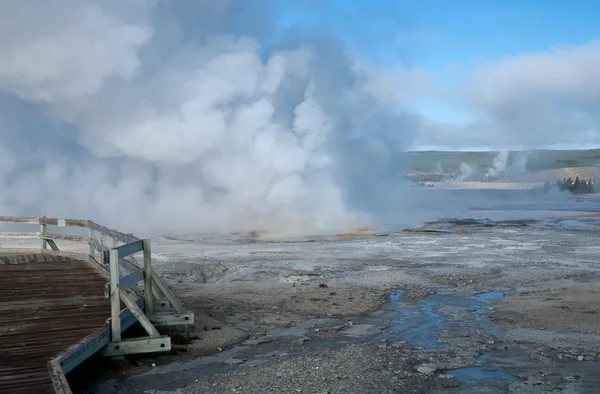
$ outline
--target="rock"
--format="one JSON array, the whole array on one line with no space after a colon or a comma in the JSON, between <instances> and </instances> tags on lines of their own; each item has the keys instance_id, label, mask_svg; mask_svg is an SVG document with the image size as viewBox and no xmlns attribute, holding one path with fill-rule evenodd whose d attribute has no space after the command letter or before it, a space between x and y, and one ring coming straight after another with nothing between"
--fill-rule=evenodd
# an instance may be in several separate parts
<instances>
[{"instance_id":1,"label":"rock","mask_svg":"<svg viewBox=\"0 0 600 394\"><path fill-rule=\"evenodd\" d=\"M579 361L583 361L584 360L584 356L578 356L577 359Z\"/></svg>"},{"instance_id":2,"label":"rock","mask_svg":"<svg viewBox=\"0 0 600 394\"><path fill-rule=\"evenodd\" d=\"M328 285L324 283L320 283L319 286L321 288L327 288L328 286Z\"/></svg>"},{"instance_id":3,"label":"rock","mask_svg":"<svg viewBox=\"0 0 600 394\"><path fill-rule=\"evenodd\" d=\"M453 379L454 377L453 375L449 374L441 374L437 377L440 379Z\"/></svg>"},{"instance_id":4,"label":"rock","mask_svg":"<svg viewBox=\"0 0 600 394\"><path fill-rule=\"evenodd\" d=\"M526 383L533 385L541 385L545 382L538 380L530 380Z\"/></svg>"},{"instance_id":5,"label":"rock","mask_svg":"<svg viewBox=\"0 0 600 394\"><path fill-rule=\"evenodd\" d=\"M295 342L301 344L301 345L305 343L305 342L310 340L310 338L308 337L302 337L294 341Z\"/></svg>"},{"instance_id":6,"label":"rock","mask_svg":"<svg viewBox=\"0 0 600 394\"><path fill-rule=\"evenodd\" d=\"M241 359L237 358L233 357L235 358L228 359L223 362L224 364L229 365L238 365L244 363L246 360Z\"/></svg>"},{"instance_id":7,"label":"rock","mask_svg":"<svg viewBox=\"0 0 600 394\"><path fill-rule=\"evenodd\" d=\"M284 375L280 372L277 372L275 373L276 377L281 377Z\"/></svg>"},{"instance_id":8,"label":"rock","mask_svg":"<svg viewBox=\"0 0 600 394\"><path fill-rule=\"evenodd\" d=\"M151 367L155 368L153 367L156 367L156 365L157 364L153 363L152 362Z\"/></svg>"},{"instance_id":9,"label":"rock","mask_svg":"<svg viewBox=\"0 0 600 394\"><path fill-rule=\"evenodd\" d=\"M459 381L453 378L445 378L440 380L440 385L444 388L456 388L460 386L460 385Z\"/></svg>"},{"instance_id":10,"label":"rock","mask_svg":"<svg viewBox=\"0 0 600 394\"><path fill-rule=\"evenodd\" d=\"M271 342L273 340L270 338L266 337L262 337L260 338L249 340L247 340L241 343L244 345L251 346L258 345Z\"/></svg>"},{"instance_id":11,"label":"rock","mask_svg":"<svg viewBox=\"0 0 600 394\"><path fill-rule=\"evenodd\" d=\"M426 374L428 374L436 371L437 370L437 366L434 364L420 364L416 369L419 373Z\"/></svg>"}]
</instances>

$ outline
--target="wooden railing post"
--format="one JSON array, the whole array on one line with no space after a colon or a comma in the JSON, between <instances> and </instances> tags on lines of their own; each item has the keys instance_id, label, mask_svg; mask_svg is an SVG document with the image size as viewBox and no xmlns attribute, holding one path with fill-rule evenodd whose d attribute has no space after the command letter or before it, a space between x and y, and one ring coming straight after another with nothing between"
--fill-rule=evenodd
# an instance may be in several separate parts
<instances>
[{"instance_id":1,"label":"wooden railing post","mask_svg":"<svg viewBox=\"0 0 600 394\"><path fill-rule=\"evenodd\" d=\"M120 296L120 282L119 259L119 254L117 250L109 250L110 281L111 325L111 342L117 342L121 341L121 328L120 313L121 309L120 307L121 303Z\"/></svg>"},{"instance_id":2,"label":"wooden railing post","mask_svg":"<svg viewBox=\"0 0 600 394\"><path fill-rule=\"evenodd\" d=\"M42 240L42 250L47 250L47 242L45 238L47 227L45 223L41 223L43 224L40 224L40 237ZM45 214L41 219L46 218Z\"/></svg>"},{"instance_id":3,"label":"wooden railing post","mask_svg":"<svg viewBox=\"0 0 600 394\"><path fill-rule=\"evenodd\" d=\"M88 227L88 239L89 253L90 257L94 258L95 260L95 249L93 241L95 236L95 234L94 230Z\"/></svg>"},{"instance_id":4,"label":"wooden railing post","mask_svg":"<svg viewBox=\"0 0 600 394\"><path fill-rule=\"evenodd\" d=\"M149 317L153 315L153 308L152 289L153 283L152 276L151 251L151 245L149 239L143 239L143 248L144 270L144 290L145 314Z\"/></svg>"}]
</instances>

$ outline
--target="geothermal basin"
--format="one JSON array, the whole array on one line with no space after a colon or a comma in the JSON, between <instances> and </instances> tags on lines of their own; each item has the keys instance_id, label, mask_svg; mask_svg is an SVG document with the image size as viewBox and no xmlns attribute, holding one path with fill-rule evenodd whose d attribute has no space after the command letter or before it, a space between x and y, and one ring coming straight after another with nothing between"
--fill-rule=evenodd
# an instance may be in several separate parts
<instances>
[{"instance_id":1,"label":"geothermal basin","mask_svg":"<svg viewBox=\"0 0 600 394\"><path fill-rule=\"evenodd\" d=\"M196 316L197 325L170 354L87 363L92 378L71 383L76 393L504 393L596 393L600 383L600 275L599 266L600 204L595 196L541 202L521 196L511 199L483 200L454 214L446 212L419 226L346 239L332 237L270 240L247 236L167 236L153 239L154 265Z\"/></svg>"}]
</instances>

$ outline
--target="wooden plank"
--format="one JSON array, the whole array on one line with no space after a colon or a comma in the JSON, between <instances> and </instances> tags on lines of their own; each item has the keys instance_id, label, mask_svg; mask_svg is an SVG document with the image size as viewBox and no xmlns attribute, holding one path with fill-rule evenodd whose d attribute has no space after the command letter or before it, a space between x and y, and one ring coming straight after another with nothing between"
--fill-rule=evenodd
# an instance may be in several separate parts
<instances>
[{"instance_id":1,"label":"wooden plank","mask_svg":"<svg viewBox=\"0 0 600 394\"><path fill-rule=\"evenodd\" d=\"M111 310L111 341L116 342L121 340L120 306L120 281L118 252L114 250L109 251L110 277L110 288Z\"/></svg>"},{"instance_id":2,"label":"wooden plank","mask_svg":"<svg viewBox=\"0 0 600 394\"><path fill-rule=\"evenodd\" d=\"M59 251L59 249L53 239L47 239L46 241L53 251Z\"/></svg>"},{"instance_id":3,"label":"wooden plank","mask_svg":"<svg viewBox=\"0 0 600 394\"><path fill-rule=\"evenodd\" d=\"M120 292L121 299L129 309L151 338L155 338L160 337L159 333L146 316L141 308L130 298L126 292L121 289ZM117 341L111 341L114 342L119 342Z\"/></svg>"},{"instance_id":4,"label":"wooden plank","mask_svg":"<svg viewBox=\"0 0 600 394\"><path fill-rule=\"evenodd\" d=\"M103 253L107 251L107 249L103 248L101 244L95 239L89 239L88 241L96 251L98 251L101 255L104 261L104 257ZM107 264L108 261L104 262L103 260L103 264ZM106 256L106 260L108 260L108 256Z\"/></svg>"},{"instance_id":5,"label":"wooden plank","mask_svg":"<svg viewBox=\"0 0 600 394\"><path fill-rule=\"evenodd\" d=\"M113 357L130 355L135 354L160 352L171 351L171 340L169 336L163 336L156 338L136 338L124 340L117 342L111 342L98 353L99 356L108 357Z\"/></svg>"},{"instance_id":6,"label":"wooden plank","mask_svg":"<svg viewBox=\"0 0 600 394\"><path fill-rule=\"evenodd\" d=\"M149 239L144 239L143 242L144 273L144 290L145 308L145 312L148 317L152 316L153 312L153 308L152 277L151 250L151 244Z\"/></svg>"},{"instance_id":7,"label":"wooden plank","mask_svg":"<svg viewBox=\"0 0 600 394\"><path fill-rule=\"evenodd\" d=\"M51 218L41 217L43 218L39 218L39 223L41 224L58 226L67 227L84 227L84 228L88 227L88 220L69 219Z\"/></svg>"},{"instance_id":8,"label":"wooden plank","mask_svg":"<svg viewBox=\"0 0 600 394\"><path fill-rule=\"evenodd\" d=\"M94 230L88 228L88 237L87 241L89 246L89 254L93 259L95 256L95 249L93 243L90 241L94 240L94 234L95 234Z\"/></svg>"},{"instance_id":9,"label":"wooden plank","mask_svg":"<svg viewBox=\"0 0 600 394\"><path fill-rule=\"evenodd\" d=\"M38 217L30 217L8 216L0 216L0 222L24 223L35 224L41 224Z\"/></svg>"},{"instance_id":10,"label":"wooden plank","mask_svg":"<svg viewBox=\"0 0 600 394\"><path fill-rule=\"evenodd\" d=\"M75 242L85 243L87 242L87 238L82 236L65 234L61 233L48 233L46 232L43 237L43 239L46 239L63 240Z\"/></svg>"},{"instance_id":11,"label":"wooden plank","mask_svg":"<svg viewBox=\"0 0 600 394\"><path fill-rule=\"evenodd\" d=\"M89 228L102 234L102 233L108 236L113 239L126 244L134 242L140 239L131 234L125 234L120 232L116 230L110 229L104 226L98 224L92 221L88 221L88 228Z\"/></svg>"},{"instance_id":12,"label":"wooden plank","mask_svg":"<svg viewBox=\"0 0 600 394\"><path fill-rule=\"evenodd\" d=\"M47 250L47 243L46 239L44 239L46 231L46 225L44 224L40 224L40 237L42 240L42 250Z\"/></svg>"},{"instance_id":13,"label":"wooden plank","mask_svg":"<svg viewBox=\"0 0 600 394\"><path fill-rule=\"evenodd\" d=\"M152 268L152 275L153 283L156 285L178 313L182 313L186 312L185 310L179 301L171 292L167 286Z\"/></svg>"},{"instance_id":14,"label":"wooden plank","mask_svg":"<svg viewBox=\"0 0 600 394\"><path fill-rule=\"evenodd\" d=\"M111 250L114 250L118 252L118 254L119 258L123 258L131 255L137 253L142 252L144 249L144 244L143 240L139 240L132 243L125 244Z\"/></svg>"},{"instance_id":15,"label":"wooden plank","mask_svg":"<svg viewBox=\"0 0 600 394\"><path fill-rule=\"evenodd\" d=\"M110 330L106 328L89 336L77 344L71 347L58 358L65 374L69 372L84 361L96 353L110 342ZM123 309L120 314L121 328L121 332L123 332L137 321L135 317L129 309ZM136 301L137 306L141 308L143 307L143 298L141 298Z\"/></svg>"},{"instance_id":16,"label":"wooden plank","mask_svg":"<svg viewBox=\"0 0 600 394\"><path fill-rule=\"evenodd\" d=\"M120 278L120 284L122 289L128 288L136 284L144 279L144 274L142 270L139 270L134 272Z\"/></svg>"},{"instance_id":17,"label":"wooden plank","mask_svg":"<svg viewBox=\"0 0 600 394\"><path fill-rule=\"evenodd\" d=\"M68 350L56 359L60 363L63 373L67 374L81 363L89 358L109 343L109 339L110 333L108 329L104 329L90 335L80 342Z\"/></svg>"},{"instance_id":18,"label":"wooden plank","mask_svg":"<svg viewBox=\"0 0 600 394\"><path fill-rule=\"evenodd\" d=\"M47 364L48 369L52 382L53 387L56 394L72 394L70 386L66 379L65 374L60 365L56 360L50 360Z\"/></svg>"},{"instance_id":19,"label":"wooden plank","mask_svg":"<svg viewBox=\"0 0 600 394\"><path fill-rule=\"evenodd\" d=\"M191 312L185 313L161 312L157 312L150 317L151 322L157 326L164 326L187 325L194 325L194 313Z\"/></svg>"}]
</instances>

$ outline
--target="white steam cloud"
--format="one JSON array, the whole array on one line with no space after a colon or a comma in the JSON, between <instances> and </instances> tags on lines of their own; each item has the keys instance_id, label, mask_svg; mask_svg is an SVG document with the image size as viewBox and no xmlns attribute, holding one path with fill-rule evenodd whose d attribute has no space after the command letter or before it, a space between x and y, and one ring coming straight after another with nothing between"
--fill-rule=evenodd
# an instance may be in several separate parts
<instances>
[{"instance_id":1,"label":"white steam cloud","mask_svg":"<svg viewBox=\"0 0 600 394\"><path fill-rule=\"evenodd\" d=\"M390 158L409 144L418 119L398 112L393 93L372 88L383 79L370 65L366 73L364 62L347 55L335 41L305 40L293 37L267 47L260 45L261 27L244 20L244 1L203 1L196 2L59 0L50 2L23 0L0 4L0 143L0 211L6 214L88 217L124 229L162 233L170 232L258 230L281 231L337 231L345 225L377 220L375 205L380 211L393 202L388 181L396 176Z\"/></svg>"}]
</instances>

